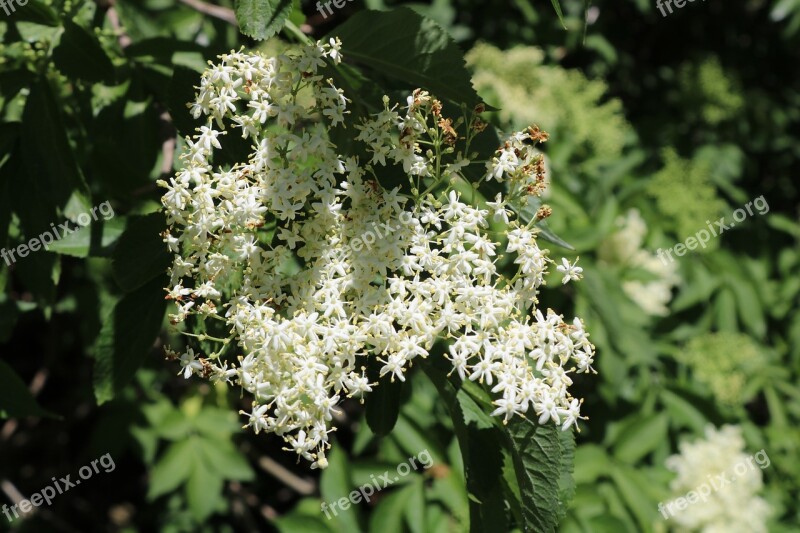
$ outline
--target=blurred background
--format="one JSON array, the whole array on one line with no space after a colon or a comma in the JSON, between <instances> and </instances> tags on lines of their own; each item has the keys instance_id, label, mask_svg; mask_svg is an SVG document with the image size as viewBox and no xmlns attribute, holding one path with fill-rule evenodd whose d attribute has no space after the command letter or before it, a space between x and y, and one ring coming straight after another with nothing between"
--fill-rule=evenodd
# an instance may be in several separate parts
<instances>
[{"instance_id":1,"label":"blurred background","mask_svg":"<svg viewBox=\"0 0 800 533\"><path fill-rule=\"evenodd\" d=\"M580 259L585 280L543 294L543 304L583 318L597 348L597 377L576 383L585 402L575 461L576 492L561 530L571 532L800 531L800 166L800 0L695 1L662 15L654 0L620 0L608 6L578 0L437 0L429 4L354 0L324 17L310 1L297 6L290 18L304 33L321 38L357 11L407 5L440 23L462 47L478 93L493 107L492 122L507 132L535 123L551 134L546 146L552 230L575 248L554 253ZM22 520L0 519L0 531L124 531L441 532L466 530L469 513L459 450L447 411L426 375L416 371L407 384L397 426L386 438L372 435L357 400L344 404L329 468L321 475L282 450L281 438L244 431L235 413L250 406L237 390L183 379L176 363L164 361L164 345L180 345L161 321L164 309L142 309L134 315L153 336L130 335L130 365L139 369L130 383L109 378L107 395L97 383L111 329L126 326L113 313L121 300L136 309L135 288L164 281L136 279L136 269L151 256L119 257L113 253L125 222L146 225L161 196L154 180L169 174L182 146L180 116L167 114L192 97L175 90L175 79L198 79L208 59L241 46L275 52L290 45L283 36L260 43L245 38L232 23L232 1L213 6L196 0L30 1L10 16L0 12L0 244L10 248L58 218L43 198L72 199L73 185L87 179L98 202L109 200L118 215L100 231L73 236L51 253L34 254L12 266L0 263L0 501L10 505L109 453L115 463ZM423 451L428 449L435 466L406 476L373 499L326 519L320 507ZM721 468L732 466L761 451L770 459L715 493L713 503L694 504L667 519L658 505L688 494ZM752 213L703 246L665 260L658 253L692 237L752 201ZM31 182L29 169L39 168L47 179ZM114 262L130 263L129 272L115 272ZM72 213L87 206L75 197ZM556 272L547 284L560 288Z\"/></svg>"}]
</instances>

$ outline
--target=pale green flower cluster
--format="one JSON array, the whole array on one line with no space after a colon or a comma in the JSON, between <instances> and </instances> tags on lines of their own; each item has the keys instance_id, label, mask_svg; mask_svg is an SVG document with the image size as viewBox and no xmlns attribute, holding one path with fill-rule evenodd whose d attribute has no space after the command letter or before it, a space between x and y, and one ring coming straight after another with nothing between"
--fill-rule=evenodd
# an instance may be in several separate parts
<instances>
[{"instance_id":1,"label":"pale green flower cluster","mask_svg":"<svg viewBox=\"0 0 800 533\"><path fill-rule=\"evenodd\" d=\"M669 311L667 306L672 297L672 289L681 281L677 273L677 263L661 261L656 254L645 249L644 244L647 233L647 226L637 209L630 209L624 216L620 216L616 221L617 231L610 235L599 248L599 258L607 262L631 269L638 269L647 273L647 279L625 279L627 274L623 273L622 287L627 296L648 314L655 316L666 316Z\"/></svg>"},{"instance_id":2,"label":"pale green flower cluster","mask_svg":"<svg viewBox=\"0 0 800 533\"><path fill-rule=\"evenodd\" d=\"M587 79L581 72L543 64L544 54L538 48L522 46L502 50L486 43L478 43L466 56L468 65L474 72L473 81L478 92L490 104L500 109L498 113L502 123L513 129L519 129L534 122L561 140L563 151L567 142L581 164L598 158L609 161L616 159L621 153L631 129L624 117L621 101L607 98L607 85L601 81Z\"/></svg>"},{"instance_id":3,"label":"pale green flower cluster","mask_svg":"<svg viewBox=\"0 0 800 533\"><path fill-rule=\"evenodd\" d=\"M663 153L664 166L653 177L648 186L648 193L654 198L659 212L671 219L676 235L681 239L694 234L702 227L718 218L726 206L725 202L718 197L716 189L711 179L711 167L707 162L696 159L690 160L683 159L672 149L665 149ZM700 252L715 249L719 244L719 239L710 241Z\"/></svg>"},{"instance_id":4,"label":"pale green flower cluster","mask_svg":"<svg viewBox=\"0 0 800 533\"><path fill-rule=\"evenodd\" d=\"M733 119L743 107L745 100L732 81L732 77L725 71L716 57L712 57L695 64L689 63L683 64L678 73L678 81L681 91L681 97L694 107L699 107L702 118L710 125L715 126L725 121Z\"/></svg>"},{"instance_id":5,"label":"pale green flower cluster","mask_svg":"<svg viewBox=\"0 0 800 533\"><path fill-rule=\"evenodd\" d=\"M758 369L763 368L766 363L766 358L749 336L740 333L721 332L706 334L692 339L678 357L680 361L690 366L695 377L699 382L707 386L715 398L721 403L727 406L741 405L749 401L753 391L747 391L747 384Z\"/></svg>"},{"instance_id":6,"label":"pale green flower cluster","mask_svg":"<svg viewBox=\"0 0 800 533\"><path fill-rule=\"evenodd\" d=\"M707 496L670 517L674 532L730 533L767 533L766 523L770 513L770 508L766 501L759 496L763 486L762 472L752 456L745 454L745 445L740 426L724 426L719 429L709 426L705 432L705 438L692 442L682 441L679 446L680 453L667 458L666 466L677 474L669 486L675 497L682 497L702 486L713 488Z\"/></svg>"},{"instance_id":7,"label":"pale green flower cluster","mask_svg":"<svg viewBox=\"0 0 800 533\"><path fill-rule=\"evenodd\" d=\"M254 396L252 410L246 413L250 427L282 436L293 452L324 469L333 417L344 397L359 397L376 386L367 379L364 364L366 356L381 362L380 376L401 380L417 358L427 358L437 339L449 339L448 359L458 377L487 384L495 396L493 415L508 417L533 410L542 424L551 421L566 429L579 421L581 401L568 393L572 372L590 372L595 350L578 317L568 324L552 310L532 309L549 264L548 252L538 246L537 231L516 221L501 194L485 210L465 201L448 184L464 179L469 140L486 126L476 117L454 123L443 116L441 102L417 89L402 107L389 105L359 126L356 139L364 143L372 157L367 163L340 155L326 130L343 121L348 101L341 91L319 73L323 66L340 62L339 41L331 40L274 57L238 52L224 55L204 73L191 112L208 120L187 143L182 170L168 183L162 201L171 227L164 237L174 255L168 296L178 304L172 322L213 320L221 323L228 336L219 338L184 332L219 344L218 351L201 356L190 349L179 355L186 378L193 374L234 383ZM513 184L512 190L538 191L543 181L541 155L534 146L544 133L534 129L513 134L487 163L484 179ZM248 160L228 169L213 166L214 153L233 128L253 144ZM413 194L382 188L375 174L383 164L403 167ZM503 253L512 256L519 270L511 280L497 272L496 262ZM508 225L499 242L488 232L489 216ZM437 198L420 188L425 178L435 180L428 190L445 184L445 195ZM366 237L380 227L382 239L369 241L370 251L363 253ZM566 275L570 280L581 277L573 264ZM314 95L310 102L297 98L301 90ZM457 150L466 129L467 147Z\"/></svg>"}]
</instances>

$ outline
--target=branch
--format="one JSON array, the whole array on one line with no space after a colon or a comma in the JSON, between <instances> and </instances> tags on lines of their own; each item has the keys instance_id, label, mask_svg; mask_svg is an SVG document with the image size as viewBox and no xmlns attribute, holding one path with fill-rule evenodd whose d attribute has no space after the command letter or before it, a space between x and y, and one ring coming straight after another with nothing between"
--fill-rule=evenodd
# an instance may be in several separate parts
<instances>
[{"instance_id":1,"label":"branch","mask_svg":"<svg viewBox=\"0 0 800 533\"><path fill-rule=\"evenodd\" d=\"M261 456L258 461L258 466L300 494L305 496L313 494L315 490L315 484L305 480L297 476L287 469L272 459L266 456Z\"/></svg>"},{"instance_id":2,"label":"branch","mask_svg":"<svg viewBox=\"0 0 800 533\"><path fill-rule=\"evenodd\" d=\"M200 0L180 0L180 2L194 9L199 12L226 22L235 26L238 26L234 11L229 8L206 3Z\"/></svg>"}]
</instances>

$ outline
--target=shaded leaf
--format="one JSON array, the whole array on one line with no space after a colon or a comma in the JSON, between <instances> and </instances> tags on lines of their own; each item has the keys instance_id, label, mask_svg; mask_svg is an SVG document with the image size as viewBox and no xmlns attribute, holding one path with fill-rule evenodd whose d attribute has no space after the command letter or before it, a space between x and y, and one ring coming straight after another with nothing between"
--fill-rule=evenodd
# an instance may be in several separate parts
<instances>
[{"instance_id":1,"label":"shaded leaf","mask_svg":"<svg viewBox=\"0 0 800 533\"><path fill-rule=\"evenodd\" d=\"M470 74L466 67L462 52L445 30L436 23L407 8L399 8L389 11L361 11L336 28L330 37L338 36L342 41L342 54L347 59L361 63L382 74L400 80L412 88L422 87L438 97L473 106L481 101L472 85Z\"/></svg>"},{"instance_id":2,"label":"shaded leaf","mask_svg":"<svg viewBox=\"0 0 800 533\"><path fill-rule=\"evenodd\" d=\"M166 272L171 262L170 254L160 234L166 229L166 220L162 212L158 212L140 217L130 217L128 226L120 238L112 256L113 273L116 280L124 291L132 291Z\"/></svg>"},{"instance_id":3,"label":"shaded leaf","mask_svg":"<svg viewBox=\"0 0 800 533\"><path fill-rule=\"evenodd\" d=\"M161 328L166 309L163 288L166 283L165 276L156 278L120 299L109 316L106 318L94 348L95 365L93 378L96 399L100 405L112 399L131 379L151 349Z\"/></svg>"},{"instance_id":4,"label":"shaded leaf","mask_svg":"<svg viewBox=\"0 0 800 533\"><path fill-rule=\"evenodd\" d=\"M64 30L59 43L53 51L53 60L59 71L69 78L75 78L92 83L104 82L112 83L114 79L114 66L110 59L93 34L67 18L64 22Z\"/></svg>"},{"instance_id":5,"label":"shaded leaf","mask_svg":"<svg viewBox=\"0 0 800 533\"><path fill-rule=\"evenodd\" d=\"M40 407L25 384L8 364L0 360L0 419L14 418L18 418L30 416L45 417L53 417L56 416Z\"/></svg>"},{"instance_id":6,"label":"shaded leaf","mask_svg":"<svg viewBox=\"0 0 800 533\"><path fill-rule=\"evenodd\" d=\"M369 427L376 436L384 436L389 434L395 426L399 415L403 382L396 378L393 383L388 374L381 378L379 372L382 364L374 358L369 358L367 368L370 382L378 382L377 386L365 397L366 411L366 420Z\"/></svg>"}]
</instances>

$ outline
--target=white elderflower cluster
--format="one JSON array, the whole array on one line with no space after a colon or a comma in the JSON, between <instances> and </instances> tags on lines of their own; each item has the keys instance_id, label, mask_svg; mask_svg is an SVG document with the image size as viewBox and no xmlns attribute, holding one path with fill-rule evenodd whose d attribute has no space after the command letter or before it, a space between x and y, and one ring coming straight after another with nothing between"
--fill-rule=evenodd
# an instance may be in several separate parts
<instances>
[{"instance_id":1,"label":"white elderflower cluster","mask_svg":"<svg viewBox=\"0 0 800 533\"><path fill-rule=\"evenodd\" d=\"M705 431L705 439L680 443L680 454L668 457L666 466L676 473L676 478L669 484L674 496L682 496L701 487L708 489L703 498L670 517L675 523L674 531L701 531L709 533L745 532L759 533L767 531L766 524L771 512L769 505L759 494L763 486L761 467L765 467L760 456L763 450L756 455L756 461L761 468L754 467L754 457L745 454L745 444L740 427L728 425L717 429L709 425Z\"/></svg>"},{"instance_id":2,"label":"white elderflower cluster","mask_svg":"<svg viewBox=\"0 0 800 533\"><path fill-rule=\"evenodd\" d=\"M485 178L510 182L509 196L498 195L484 210L450 189L470 163L468 144L486 125L476 116L454 122L443 116L441 102L417 89L400 112L384 98L384 109L359 126L356 139L366 144L371 161L340 155L326 131L343 120L348 100L320 71L324 65L341 61L338 39L271 58L241 52L224 55L204 73L191 113L208 121L188 143L182 170L165 187L163 202L170 228L164 237L174 255L168 298L176 301L175 325L188 321L182 333L220 347L202 358L191 349L179 355L183 373L234 383L253 395L252 412L245 413L253 430L280 434L293 452L324 469L333 416L344 397L361 397L377 385L366 378L366 358L380 362L380 376L402 380L417 358L427 358L438 339L448 341L448 357L458 377L486 384L496 396L494 414L504 418L534 410L542 424L551 421L566 429L579 421L581 401L570 396L571 374L592 371L594 349L579 318L567 324L559 314L534 308L550 260L537 241L537 230L514 219L506 203L522 194L537 194L543 187L543 160L533 146L547 136L536 128L514 134L488 163ZM248 161L226 169L213 166L213 156L231 127L253 143ZM386 164L401 165L410 186L383 189L375 173ZM510 279L498 272L496 262L505 255L512 257L518 272ZM357 253L374 228L385 229L369 253ZM489 218L508 225L500 240L490 237ZM212 335L214 324L223 334Z\"/></svg>"},{"instance_id":3,"label":"white elderflower cluster","mask_svg":"<svg viewBox=\"0 0 800 533\"><path fill-rule=\"evenodd\" d=\"M623 216L618 217L616 224L619 229L606 239L600 250L600 257L609 262L644 271L651 279L628 279L622 282L622 287L627 296L650 316L665 316L669 313L668 305L672 297L672 290L680 281L677 271L677 264L661 262L656 253L644 249L644 243L647 232L647 226L638 209L631 209Z\"/></svg>"}]
</instances>

